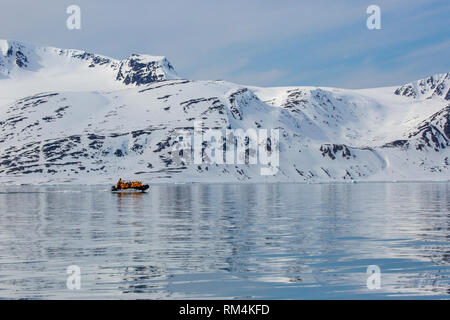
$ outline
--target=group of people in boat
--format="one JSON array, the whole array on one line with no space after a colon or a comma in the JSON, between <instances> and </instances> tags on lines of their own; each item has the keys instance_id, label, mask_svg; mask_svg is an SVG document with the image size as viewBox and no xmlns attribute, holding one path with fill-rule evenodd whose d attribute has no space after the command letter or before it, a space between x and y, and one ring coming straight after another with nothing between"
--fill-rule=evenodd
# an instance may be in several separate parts
<instances>
[{"instance_id":1,"label":"group of people in boat","mask_svg":"<svg viewBox=\"0 0 450 320\"><path fill-rule=\"evenodd\" d=\"M116 185L116 188L119 189L137 188L143 187L143 186L142 182L138 181L122 181L122 179L120 178Z\"/></svg>"}]
</instances>

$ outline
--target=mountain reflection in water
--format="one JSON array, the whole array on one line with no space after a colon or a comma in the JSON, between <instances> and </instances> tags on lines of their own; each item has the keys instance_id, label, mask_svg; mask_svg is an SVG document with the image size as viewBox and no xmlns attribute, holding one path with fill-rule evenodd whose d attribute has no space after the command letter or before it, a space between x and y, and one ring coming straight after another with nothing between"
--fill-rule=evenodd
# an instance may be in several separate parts
<instances>
[{"instance_id":1,"label":"mountain reflection in water","mask_svg":"<svg viewBox=\"0 0 450 320\"><path fill-rule=\"evenodd\" d=\"M362 183L358 184L208 184L164 185L152 186L147 193L111 193L106 186L13 186L0 188L0 298L118 298L122 299L225 298L292 299L450 298L450 183ZM78 265L81 270L81 290L69 290L66 286L68 265ZM369 290L366 285L368 265L378 265L381 270L381 289Z\"/></svg>"}]
</instances>

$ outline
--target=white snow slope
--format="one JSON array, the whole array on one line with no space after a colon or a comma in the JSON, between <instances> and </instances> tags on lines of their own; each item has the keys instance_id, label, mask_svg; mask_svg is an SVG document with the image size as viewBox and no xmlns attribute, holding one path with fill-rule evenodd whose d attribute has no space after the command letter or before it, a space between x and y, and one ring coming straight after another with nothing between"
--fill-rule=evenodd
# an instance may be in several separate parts
<instances>
[{"instance_id":1,"label":"white snow slope","mask_svg":"<svg viewBox=\"0 0 450 320\"><path fill-rule=\"evenodd\" d=\"M119 178L159 182L275 182L282 181L305 182L348 181L359 180L376 181L449 180L450 161L450 73L437 75L402 86L359 90L313 87L258 88L221 81L193 81L179 78L171 64L163 57L133 55L121 61L83 51L34 46L14 41L0 40L0 183L107 183ZM279 129L279 142L271 137L261 145L272 153L279 152L279 164L273 175L261 175L262 164L211 163L207 161L213 145L205 141L202 146L204 162L196 165L183 148L180 130L192 133L195 121L203 121L203 128L228 129ZM248 154L258 155L262 150L250 143Z\"/></svg>"}]
</instances>

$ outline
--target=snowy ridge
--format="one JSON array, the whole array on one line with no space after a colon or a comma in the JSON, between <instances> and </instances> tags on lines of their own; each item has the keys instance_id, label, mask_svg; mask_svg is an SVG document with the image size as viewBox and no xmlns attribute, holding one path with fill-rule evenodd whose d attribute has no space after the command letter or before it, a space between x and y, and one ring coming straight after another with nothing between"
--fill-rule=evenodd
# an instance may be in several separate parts
<instances>
[{"instance_id":1,"label":"snowy ridge","mask_svg":"<svg viewBox=\"0 0 450 320\"><path fill-rule=\"evenodd\" d=\"M0 182L23 183L99 182L106 183L119 177L163 182L167 181L190 182L194 181L235 182L263 181L268 182L286 181L307 182L369 180L448 180L450 164L450 130L449 73L431 77L396 88L392 87L358 90L312 87L261 88L239 85L223 81L193 81L178 78L172 65L163 57L133 55L122 61L82 51L35 47L14 42L0 41L0 125ZM261 176L261 164L193 164L188 155L182 153L184 142L179 133L193 131L195 121L203 121L203 128L226 129L278 129L280 133L279 144L269 137L267 148L279 152L279 166L275 175ZM206 143L202 145L202 154L210 154L211 145ZM257 146L250 146L249 154L258 154Z\"/></svg>"},{"instance_id":2,"label":"snowy ridge","mask_svg":"<svg viewBox=\"0 0 450 320\"><path fill-rule=\"evenodd\" d=\"M115 75L115 80L119 81L126 85L141 85L157 81L178 78L174 69L168 60L162 56L155 56L132 54L128 59L119 61L105 56L94 54L79 50L69 49L62 49L50 47L39 47L14 41L0 40L0 74L6 77L13 77L22 72L31 71L38 71L42 69L49 69L56 66L69 63L78 64L78 67L83 68L99 69L104 72L106 68Z\"/></svg>"},{"instance_id":3,"label":"snowy ridge","mask_svg":"<svg viewBox=\"0 0 450 320\"><path fill-rule=\"evenodd\" d=\"M414 98L423 99L429 99L433 97L441 97L446 100L450 102L450 72L445 74L440 74L428 77L428 78L416 81L412 83L407 84L399 88L395 92L395 94Z\"/></svg>"}]
</instances>

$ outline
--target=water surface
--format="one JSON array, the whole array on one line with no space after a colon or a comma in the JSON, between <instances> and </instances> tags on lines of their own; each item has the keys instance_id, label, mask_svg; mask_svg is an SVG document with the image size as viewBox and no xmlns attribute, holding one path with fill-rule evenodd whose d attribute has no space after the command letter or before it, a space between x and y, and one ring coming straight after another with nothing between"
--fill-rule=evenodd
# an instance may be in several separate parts
<instances>
[{"instance_id":1,"label":"water surface","mask_svg":"<svg viewBox=\"0 0 450 320\"><path fill-rule=\"evenodd\" d=\"M112 194L106 186L34 186L0 187L0 298L68 299L195 299L231 298L250 299L450 298L450 183L367 183L362 184L197 184L153 186L146 194ZM81 290L68 290L66 267L76 264L81 270ZM366 287L368 265L378 265L381 271L381 288L371 290Z\"/></svg>"}]
</instances>

